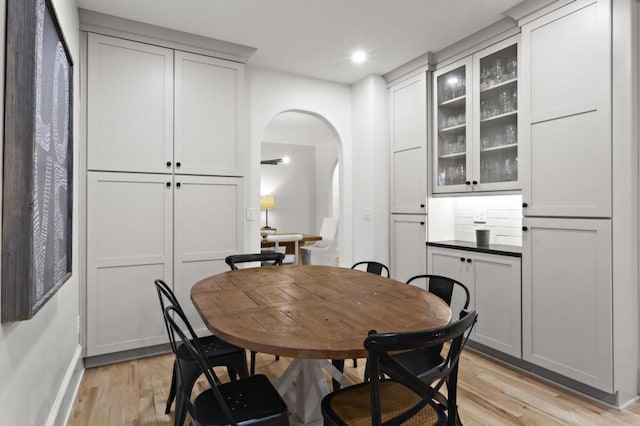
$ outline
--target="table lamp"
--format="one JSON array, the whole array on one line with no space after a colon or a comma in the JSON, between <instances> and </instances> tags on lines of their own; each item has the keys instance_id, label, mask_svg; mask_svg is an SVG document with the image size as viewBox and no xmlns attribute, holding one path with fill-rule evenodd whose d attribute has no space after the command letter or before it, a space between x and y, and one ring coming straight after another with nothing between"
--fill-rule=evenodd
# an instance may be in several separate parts
<instances>
[{"instance_id":1,"label":"table lamp","mask_svg":"<svg viewBox=\"0 0 640 426\"><path fill-rule=\"evenodd\" d=\"M268 226L268 212L269 210L274 208L275 204L274 197L269 195L266 196L261 196L260 201L260 203L261 209L265 210L266 214L266 222L265 227L261 228L264 230L274 229Z\"/></svg>"}]
</instances>

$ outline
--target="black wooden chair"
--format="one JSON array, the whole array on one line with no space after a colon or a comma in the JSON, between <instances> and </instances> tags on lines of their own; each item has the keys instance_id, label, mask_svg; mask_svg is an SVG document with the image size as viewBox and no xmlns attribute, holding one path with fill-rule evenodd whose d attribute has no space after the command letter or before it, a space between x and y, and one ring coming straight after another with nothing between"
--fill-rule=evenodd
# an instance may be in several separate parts
<instances>
[{"instance_id":1,"label":"black wooden chair","mask_svg":"<svg viewBox=\"0 0 640 426\"><path fill-rule=\"evenodd\" d=\"M371 330L363 345L368 352L367 373L368 381L332 392L323 399L321 407L325 425L335 426L356 425L417 425L422 426L439 424L460 425L457 407L457 381L460 355L477 317L475 312L462 314L462 319L436 329L412 332L392 333L377 333ZM450 342L445 362L432 377L431 382L425 382L397 361L390 353L397 351L416 350L439 346L446 342ZM447 398L439 391L447 382ZM380 366L383 362L386 366L386 379L382 374Z\"/></svg>"},{"instance_id":2,"label":"black wooden chair","mask_svg":"<svg viewBox=\"0 0 640 426\"><path fill-rule=\"evenodd\" d=\"M362 261L354 264L350 269L359 269L363 267L362 265L366 266L365 271L371 273L389 278L390 276L389 268L385 265L381 263L374 261Z\"/></svg>"},{"instance_id":3,"label":"black wooden chair","mask_svg":"<svg viewBox=\"0 0 640 426\"><path fill-rule=\"evenodd\" d=\"M260 262L262 267L263 266L282 265L285 256L283 253L275 252L263 252L265 253L245 254L238 254L225 257L225 263L233 270L238 270L237 264L252 262Z\"/></svg>"},{"instance_id":4,"label":"black wooden chair","mask_svg":"<svg viewBox=\"0 0 640 426\"><path fill-rule=\"evenodd\" d=\"M177 355L174 363L170 390L165 409L165 414L169 414L174 397L176 402L175 415L174 419L176 425L183 425L186 414L186 404L190 397L192 387L201 373L201 369L197 361L185 347L180 346L173 352ZM245 350L241 348L228 343L213 335L204 337L197 337L198 344L211 366L226 366L230 381L235 381L237 377L245 379L248 375ZM173 306L176 310L183 311L175 295L171 289L163 280L158 279L154 281L157 291L163 316L166 307ZM195 335L191 326L187 321L186 325L194 337ZM168 323L165 319L165 326L168 334L171 335ZM182 370L181 380L178 379L177 369Z\"/></svg>"},{"instance_id":5,"label":"black wooden chair","mask_svg":"<svg viewBox=\"0 0 640 426\"><path fill-rule=\"evenodd\" d=\"M174 306L168 306L164 313L165 320L168 325L171 346L177 358L182 350L188 352L190 357L195 360L201 373L205 376L210 388L197 395L193 403L188 397L185 402L188 411L195 425L249 425L254 426L263 425L274 426L289 426L287 406L267 377L263 375L255 375L238 380L222 384L216 375L198 339L194 334L182 310ZM183 391L186 395L191 389L185 386L187 381L185 375L182 364L178 364L178 381L183 387Z\"/></svg>"},{"instance_id":6,"label":"black wooden chair","mask_svg":"<svg viewBox=\"0 0 640 426\"><path fill-rule=\"evenodd\" d=\"M225 257L225 263L233 270L238 270L237 264L253 262L260 262L261 266L275 266L282 265L285 257L285 253L275 252L262 252L264 253L246 254L238 254ZM250 374L255 375L256 351L250 351ZM275 355L275 359L279 361L279 355Z\"/></svg>"},{"instance_id":7,"label":"black wooden chair","mask_svg":"<svg viewBox=\"0 0 640 426\"><path fill-rule=\"evenodd\" d=\"M417 375L424 378L428 381L431 374L439 368L445 360L441 355L442 345L400 353L394 356L395 359ZM467 287L463 284L451 278L437 275L418 275L408 279L407 284L420 279L426 280L426 290L434 294L451 306L455 288L459 288L463 294L462 301L463 301L462 312L467 311L470 301L470 293ZM381 370L386 373L386 367L383 363Z\"/></svg>"}]
</instances>

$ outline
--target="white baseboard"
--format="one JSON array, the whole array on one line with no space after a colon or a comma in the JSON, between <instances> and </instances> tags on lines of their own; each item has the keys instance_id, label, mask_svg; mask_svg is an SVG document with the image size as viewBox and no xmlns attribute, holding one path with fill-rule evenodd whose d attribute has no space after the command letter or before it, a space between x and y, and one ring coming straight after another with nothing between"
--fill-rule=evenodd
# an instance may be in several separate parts
<instances>
[{"instance_id":1,"label":"white baseboard","mask_svg":"<svg viewBox=\"0 0 640 426\"><path fill-rule=\"evenodd\" d=\"M84 371L84 364L81 356L82 352L82 347L78 345L64 377L55 399L45 426L62 426L66 425L74 403Z\"/></svg>"}]
</instances>

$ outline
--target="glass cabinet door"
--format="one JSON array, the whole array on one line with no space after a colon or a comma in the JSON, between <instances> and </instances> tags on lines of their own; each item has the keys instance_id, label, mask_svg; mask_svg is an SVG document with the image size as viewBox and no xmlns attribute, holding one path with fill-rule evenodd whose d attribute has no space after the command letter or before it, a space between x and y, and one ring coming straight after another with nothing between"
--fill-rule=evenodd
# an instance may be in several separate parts
<instances>
[{"instance_id":1,"label":"glass cabinet door","mask_svg":"<svg viewBox=\"0 0 640 426\"><path fill-rule=\"evenodd\" d=\"M434 192L441 192L458 191L467 186L470 162L470 133L471 107L467 75L470 71L470 60L451 65L435 73L435 94L436 104L434 117L436 130Z\"/></svg>"},{"instance_id":2,"label":"glass cabinet door","mask_svg":"<svg viewBox=\"0 0 640 426\"><path fill-rule=\"evenodd\" d=\"M479 125L476 133L479 146L475 152L479 154L474 166L480 170L474 174L479 184L478 189L484 190L517 188L518 174L518 44L512 44L505 47L501 45L488 52L478 54L474 62L475 80L478 84L476 102L476 111L479 111Z\"/></svg>"}]
</instances>

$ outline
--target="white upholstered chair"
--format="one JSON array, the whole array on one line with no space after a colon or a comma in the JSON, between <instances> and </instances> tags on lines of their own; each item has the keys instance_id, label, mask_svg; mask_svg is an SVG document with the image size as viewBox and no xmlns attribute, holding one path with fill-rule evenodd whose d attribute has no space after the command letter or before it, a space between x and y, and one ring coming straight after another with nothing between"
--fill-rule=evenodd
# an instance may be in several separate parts
<instances>
[{"instance_id":1,"label":"white upholstered chair","mask_svg":"<svg viewBox=\"0 0 640 426\"><path fill-rule=\"evenodd\" d=\"M305 246L300 248L302 256L302 262L306 265L324 265L335 266L337 243L338 218L326 217L323 220L320 234L323 240L317 242L310 246Z\"/></svg>"},{"instance_id":2,"label":"white upholstered chair","mask_svg":"<svg viewBox=\"0 0 640 426\"><path fill-rule=\"evenodd\" d=\"M299 248L299 241L302 240L303 236L302 234L271 234L266 236L266 241L275 243L275 251L285 253L285 258L282 263L285 264L298 264ZM285 242L294 242L294 254L286 254L285 251L285 247L280 247L280 243L284 243Z\"/></svg>"}]
</instances>

